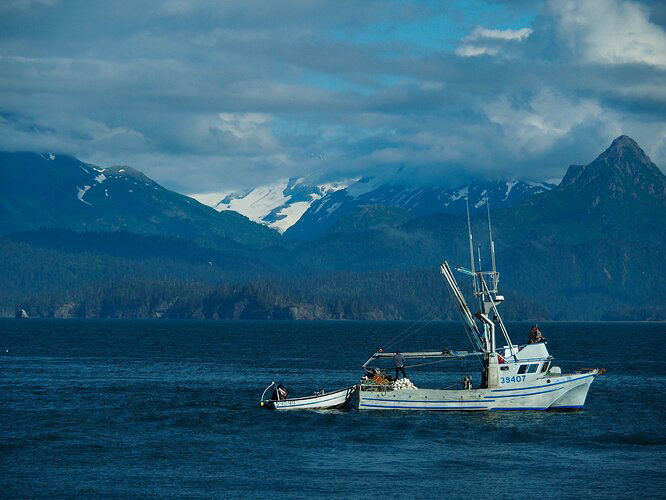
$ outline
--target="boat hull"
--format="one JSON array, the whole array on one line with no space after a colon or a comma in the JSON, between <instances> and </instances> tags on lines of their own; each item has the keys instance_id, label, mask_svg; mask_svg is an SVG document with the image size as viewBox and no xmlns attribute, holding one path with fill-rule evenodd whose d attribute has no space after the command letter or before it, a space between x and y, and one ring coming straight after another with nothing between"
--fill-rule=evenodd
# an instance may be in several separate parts
<instances>
[{"instance_id":1,"label":"boat hull","mask_svg":"<svg viewBox=\"0 0 666 500\"><path fill-rule=\"evenodd\" d=\"M504 386L494 389L449 390L443 389L414 389L392 390L388 388L383 390L376 387L361 386L358 395L358 409L363 410L419 410L442 411L474 411L578 409L583 408L589 387L597 374L597 369L589 372L545 378L522 385Z\"/></svg>"},{"instance_id":2,"label":"boat hull","mask_svg":"<svg viewBox=\"0 0 666 500\"><path fill-rule=\"evenodd\" d=\"M278 410L303 410L344 408L349 402L357 389L357 385L347 388L322 394L299 398L293 398L279 401L271 400L262 401L261 406L271 409Z\"/></svg>"}]
</instances>

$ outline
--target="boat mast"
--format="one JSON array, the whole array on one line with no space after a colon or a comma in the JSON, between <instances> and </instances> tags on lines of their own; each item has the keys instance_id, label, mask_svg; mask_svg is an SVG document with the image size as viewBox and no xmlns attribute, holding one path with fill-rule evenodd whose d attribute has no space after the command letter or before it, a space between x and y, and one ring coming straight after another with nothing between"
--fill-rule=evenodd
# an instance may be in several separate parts
<instances>
[{"instance_id":1,"label":"boat mast","mask_svg":"<svg viewBox=\"0 0 666 500\"><path fill-rule=\"evenodd\" d=\"M492 226L489 205L489 199L486 195L487 213L489 236L491 259L491 272L487 273L483 273L480 268L478 273L481 298L481 311L484 316L488 316L492 311L493 315L493 320L491 324L492 345L495 346L495 329L494 325L496 321L510 350L512 355L515 355L514 347L504 323L497 309L497 305L503 301L504 297L498 293L499 274L496 269L494 241L492 233ZM490 283L488 285L483 276L484 274L488 275ZM485 325L485 321L481 318Z\"/></svg>"},{"instance_id":2,"label":"boat mast","mask_svg":"<svg viewBox=\"0 0 666 500\"><path fill-rule=\"evenodd\" d=\"M481 244L478 248L478 271L475 266L475 260L469 203L466 197L466 206L471 270L459 266L457 270L472 277L473 281L473 296L479 300L479 310L475 314L471 313L453 276L447 262L442 263L441 271L448 284L468 331L477 343L483 349L484 359L485 386L489 388L498 388L500 383L499 370L500 357L498 354L496 344L496 326L498 326L506 341L513 357L515 360L516 353L505 326L497 309L497 305L504 301L504 297L498 293L499 274L496 269L495 252L488 197L486 197L489 237L491 260L491 271L482 271L481 250ZM479 329L475 319L483 324L483 334ZM493 318L489 318L492 312Z\"/></svg>"},{"instance_id":3,"label":"boat mast","mask_svg":"<svg viewBox=\"0 0 666 500\"><path fill-rule=\"evenodd\" d=\"M470 217L469 202L468 197L465 198L466 206L467 217L468 233L469 242L470 262L471 270L473 281L473 292L476 297L477 291L476 274L474 261L473 240L472 234Z\"/></svg>"},{"instance_id":4,"label":"boat mast","mask_svg":"<svg viewBox=\"0 0 666 500\"><path fill-rule=\"evenodd\" d=\"M497 305L505 299L498 291L499 274L496 267L495 249L489 205L489 199L486 195L487 215L490 247L491 271L483 271L481 252L481 244L477 248L477 256L474 255L473 238L471 227L471 219L468 199L466 198L467 219L471 270L467 271L463 268L457 269L473 277L473 295L479 300L479 310L474 316L483 324L483 336L487 354L495 351L495 342L496 326L498 326L512 353L515 354L513 347L504 323L497 309ZM491 321L490 315L494 316Z\"/></svg>"},{"instance_id":5,"label":"boat mast","mask_svg":"<svg viewBox=\"0 0 666 500\"><path fill-rule=\"evenodd\" d=\"M476 295L478 296L479 304L479 311L477 314L478 319L482 322L484 330L484 335L488 348L488 352L495 352L495 338L494 323L492 323L488 317L489 312L488 303L492 301L493 299L490 295L483 277L481 254L481 244L478 244L477 250L478 262L478 270L477 274L479 287Z\"/></svg>"},{"instance_id":6,"label":"boat mast","mask_svg":"<svg viewBox=\"0 0 666 500\"><path fill-rule=\"evenodd\" d=\"M491 260L492 276L492 287L496 294L497 292L499 278L499 274L496 270L495 254L494 239L493 241L492 228L490 214L489 203L489 199L486 195L487 216L488 220L488 225L490 245Z\"/></svg>"}]
</instances>

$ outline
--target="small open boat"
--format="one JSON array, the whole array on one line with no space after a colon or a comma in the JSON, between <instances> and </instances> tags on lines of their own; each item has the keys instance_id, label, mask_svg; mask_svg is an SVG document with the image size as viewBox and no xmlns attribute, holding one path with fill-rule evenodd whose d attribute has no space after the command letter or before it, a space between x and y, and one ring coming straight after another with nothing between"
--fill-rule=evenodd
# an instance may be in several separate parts
<instances>
[{"instance_id":1,"label":"small open boat","mask_svg":"<svg viewBox=\"0 0 666 500\"><path fill-rule=\"evenodd\" d=\"M342 389L330 392L326 392L322 391L311 396L296 398L281 398L277 383L273 382L264 390L261 399L260 406L265 408L279 410L323 409L333 409L345 407L350 401L357 389L356 385ZM272 388L274 389L270 398L265 398L266 393Z\"/></svg>"}]
</instances>

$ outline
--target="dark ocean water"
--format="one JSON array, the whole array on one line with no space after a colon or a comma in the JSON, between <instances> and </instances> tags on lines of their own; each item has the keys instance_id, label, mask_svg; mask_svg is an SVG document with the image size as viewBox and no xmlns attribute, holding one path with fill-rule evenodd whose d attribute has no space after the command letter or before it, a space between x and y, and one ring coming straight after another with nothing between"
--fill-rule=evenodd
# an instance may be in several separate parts
<instances>
[{"instance_id":1,"label":"dark ocean water","mask_svg":"<svg viewBox=\"0 0 666 500\"><path fill-rule=\"evenodd\" d=\"M548 323L540 325L562 370L605 366L609 371L592 385L585 410L575 412L530 412L452 413L333 411L323 412L270 412L257 406L263 388L273 380L284 382L294 396L355 384L361 374L358 368L375 349L407 327L408 323L318 322L260 322L0 320L0 496L160 496L417 497L570 498L593 497L663 497L666 485L665 366L660 354L666 335L665 323ZM404 349L468 348L460 324L433 322L400 346ZM475 363L454 361L449 365L433 365L429 371L410 371L410 378L420 387L449 385L476 368ZM513 324L514 340L523 341L529 325Z\"/></svg>"}]
</instances>

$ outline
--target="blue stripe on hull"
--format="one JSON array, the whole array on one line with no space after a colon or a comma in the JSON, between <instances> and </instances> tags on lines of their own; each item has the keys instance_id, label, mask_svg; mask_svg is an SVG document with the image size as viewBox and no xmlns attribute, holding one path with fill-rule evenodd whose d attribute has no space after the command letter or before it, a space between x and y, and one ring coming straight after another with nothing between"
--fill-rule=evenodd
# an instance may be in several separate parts
<instances>
[{"instance_id":1,"label":"blue stripe on hull","mask_svg":"<svg viewBox=\"0 0 666 500\"><path fill-rule=\"evenodd\" d=\"M489 408L485 406L462 406L458 407L452 406L407 406L389 405L385 405L367 404L361 403L359 407L379 408L400 409L410 409L427 410L444 409L448 410L469 409L481 409L486 410Z\"/></svg>"},{"instance_id":2,"label":"blue stripe on hull","mask_svg":"<svg viewBox=\"0 0 666 500\"><path fill-rule=\"evenodd\" d=\"M376 408L399 409L435 410L463 410L474 409L494 411L540 411L564 409L583 409L585 405L573 406L541 407L498 407L492 408L480 406L462 406L458 407L450 406L441 406L437 407L433 406L428 407L422 406L407 406L385 405L359 404L360 407Z\"/></svg>"},{"instance_id":3,"label":"blue stripe on hull","mask_svg":"<svg viewBox=\"0 0 666 500\"><path fill-rule=\"evenodd\" d=\"M518 397L529 396L546 393L553 392L563 389L561 388L550 389L552 390L533 392L534 393L520 394L502 395L484 396L487 398L509 398Z\"/></svg>"},{"instance_id":4,"label":"blue stripe on hull","mask_svg":"<svg viewBox=\"0 0 666 500\"><path fill-rule=\"evenodd\" d=\"M538 407L500 407L490 408L491 411L520 410L539 410L544 411L542 410L571 409L580 409L584 408L584 405L575 405L571 406L560 406Z\"/></svg>"},{"instance_id":5,"label":"blue stripe on hull","mask_svg":"<svg viewBox=\"0 0 666 500\"><path fill-rule=\"evenodd\" d=\"M541 411L546 410L549 408L547 407L496 407L494 408L490 408L491 411L511 411L532 410L537 410Z\"/></svg>"},{"instance_id":6,"label":"blue stripe on hull","mask_svg":"<svg viewBox=\"0 0 666 500\"><path fill-rule=\"evenodd\" d=\"M391 399L377 398L371 398L363 397L363 401L387 401L394 402L417 403L478 403L483 401L479 400L467 400L469 401L461 400L416 400L412 399L406 400ZM493 401L495 400L484 399L483 402ZM495 397L493 396L485 396L488 397ZM502 395L498 397L503 397Z\"/></svg>"}]
</instances>

